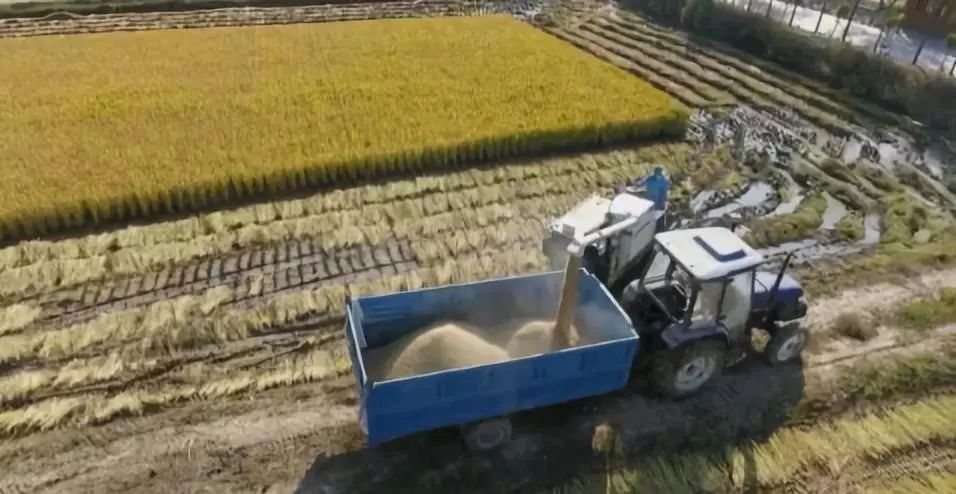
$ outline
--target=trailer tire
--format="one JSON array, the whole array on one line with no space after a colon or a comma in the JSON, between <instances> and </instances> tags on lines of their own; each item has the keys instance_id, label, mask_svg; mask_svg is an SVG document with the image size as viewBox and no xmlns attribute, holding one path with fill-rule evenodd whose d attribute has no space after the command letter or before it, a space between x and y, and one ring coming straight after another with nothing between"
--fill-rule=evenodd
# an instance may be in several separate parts
<instances>
[{"instance_id":1,"label":"trailer tire","mask_svg":"<svg viewBox=\"0 0 956 494\"><path fill-rule=\"evenodd\" d=\"M726 343L712 339L688 343L663 352L656 356L652 364L651 375L655 388L664 395L673 398L683 398L696 393L719 377L723 368L726 355Z\"/></svg>"},{"instance_id":2,"label":"trailer tire","mask_svg":"<svg viewBox=\"0 0 956 494\"><path fill-rule=\"evenodd\" d=\"M799 357L809 338L809 333L797 323L777 327L772 333L772 336L765 349L765 358L772 365L777 365L801 358Z\"/></svg>"},{"instance_id":3,"label":"trailer tire","mask_svg":"<svg viewBox=\"0 0 956 494\"><path fill-rule=\"evenodd\" d=\"M467 425L462 428L462 435L468 449L474 452L482 452L495 449L510 441L512 434L512 425L510 419L506 417L500 417Z\"/></svg>"}]
</instances>

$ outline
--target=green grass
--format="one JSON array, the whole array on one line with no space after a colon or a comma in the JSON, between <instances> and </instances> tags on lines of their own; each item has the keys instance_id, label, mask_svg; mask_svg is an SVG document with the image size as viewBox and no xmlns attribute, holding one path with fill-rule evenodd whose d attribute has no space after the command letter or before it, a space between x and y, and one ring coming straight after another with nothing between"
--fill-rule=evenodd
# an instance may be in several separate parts
<instances>
[{"instance_id":1,"label":"green grass","mask_svg":"<svg viewBox=\"0 0 956 494\"><path fill-rule=\"evenodd\" d=\"M904 327L919 330L923 330L951 323L956 322L956 288L946 287L940 290L939 296L935 298L916 300L903 304L897 311L896 317L900 325Z\"/></svg>"},{"instance_id":2,"label":"green grass","mask_svg":"<svg viewBox=\"0 0 956 494\"><path fill-rule=\"evenodd\" d=\"M910 357L888 364L884 362L870 363L858 367L842 376L837 387L850 401L857 402L868 400L881 400L906 393L915 393L956 384L956 352L952 348L944 350L941 355L921 355Z\"/></svg>"},{"instance_id":3,"label":"green grass","mask_svg":"<svg viewBox=\"0 0 956 494\"><path fill-rule=\"evenodd\" d=\"M899 183L895 180L886 172L875 167L864 167L857 167L857 171L872 184L879 189L887 193L896 193L904 190Z\"/></svg>"},{"instance_id":4,"label":"green grass","mask_svg":"<svg viewBox=\"0 0 956 494\"><path fill-rule=\"evenodd\" d=\"M880 242L886 244L901 243L910 243L913 239L914 234L927 224L929 215L927 208L921 205L905 194L890 194L884 201L885 210L883 216L883 234Z\"/></svg>"},{"instance_id":5,"label":"green grass","mask_svg":"<svg viewBox=\"0 0 956 494\"><path fill-rule=\"evenodd\" d=\"M788 412L789 424L811 423L823 416L828 416L848 410L866 403L923 395L934 390L950 388L956 384L956 348L950 346L943 348L941 352L915 355L892 361L861 362L844 371L832 386L823 390L810 393Z\"/></svg>"},{"instance_id":6,"label":"green grass","mask_svg":"<svg viewBox=\"0 0 956 494\"><path fill-rule=\"evenodd\" d=\"M851 212L838 221L835 227L838 240L854 242L864 238L864 233L863 217L855 212Z\"/></svg>"},{"instance_id":7,"label":"green grass","mask_svg":"<svg viewBox=\"0 0 956 494\"><path fill-rule=\"evenodd\" d=\"M822 223L823 215L827 208L827 203L822 194L815 194L805 198L793 213L785 215L757 220L750 226L751 230L747 239L750 244L756 247L775 245L812 236Z\"/></svg>"}]
</instances>

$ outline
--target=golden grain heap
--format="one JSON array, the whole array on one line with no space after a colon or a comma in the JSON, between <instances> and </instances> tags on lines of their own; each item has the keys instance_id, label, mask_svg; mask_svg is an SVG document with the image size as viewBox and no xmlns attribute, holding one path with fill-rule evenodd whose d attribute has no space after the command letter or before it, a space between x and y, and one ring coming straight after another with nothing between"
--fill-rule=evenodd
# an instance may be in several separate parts
<instances>
[{"instance_id":1,"label":"golden grain heap","mask_svg":"<svg viewBox=\"0 0 956 494\"><path fill-rule=\"evenodd\" d=\"M506 15L470 18L412 19L338 23L0 40L4 61L0 85L0 238L31 236L58 229L172 211L185 211L234 199L356 179L441 169L506 156L682 133L688 111L646 83Z\"/></svg>"}]
</instances>

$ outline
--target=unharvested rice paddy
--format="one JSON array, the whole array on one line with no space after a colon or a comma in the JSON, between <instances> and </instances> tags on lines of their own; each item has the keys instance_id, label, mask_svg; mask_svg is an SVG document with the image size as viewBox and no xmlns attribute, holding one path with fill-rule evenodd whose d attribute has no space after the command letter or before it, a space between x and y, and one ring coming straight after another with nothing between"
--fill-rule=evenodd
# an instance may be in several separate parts
<instances>
[{"instance_id":1,"label":"unharvested rice paddy","mask_svg":"<svg viewBox=\"0 0 956 494\"><path fill-rule=\"evenodd\" d=\"M0 40L5 65L0 75L0 167L0 236L9 238L118 219L194 209L234 199L350 180L440 169L501 157L681 134L688 112L667 95L619 70L506 15L464 18L387 20L305 25Z\"/></svg>"}]
</instances>

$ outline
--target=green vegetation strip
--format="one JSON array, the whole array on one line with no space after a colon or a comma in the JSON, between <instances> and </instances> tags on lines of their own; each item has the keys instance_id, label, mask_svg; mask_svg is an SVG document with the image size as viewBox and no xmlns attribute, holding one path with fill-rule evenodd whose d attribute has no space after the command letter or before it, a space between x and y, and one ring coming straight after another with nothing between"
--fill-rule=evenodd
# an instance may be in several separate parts
<instances>
[{"instance_id":1,"label":"green vegetation strip","mask_svg":"<svg viewBox=\"0 0 956 494\"><path fill-rule=\"evenodd\" d=\"M823 215L827 208L827 202L822 194L815 194L805 198L793 213L769 218L759 219L750 226L751 230L747 237L748 242L757 247L776 245L812 236L822 223Z\"/></svg>"},{"instance_id":2,"label":"green vegetation strip","mask_svg":"<svg viewBox=\"0 0 956 494\"><path fill-rule=\"evenodd\" d=\"M940 290L939 297L933 298L916 300L903 304L897 311L896 317L902 327L920 330L924 330L956 322L956 287L945 287Z\"/></svg>"}]
</instances>

